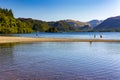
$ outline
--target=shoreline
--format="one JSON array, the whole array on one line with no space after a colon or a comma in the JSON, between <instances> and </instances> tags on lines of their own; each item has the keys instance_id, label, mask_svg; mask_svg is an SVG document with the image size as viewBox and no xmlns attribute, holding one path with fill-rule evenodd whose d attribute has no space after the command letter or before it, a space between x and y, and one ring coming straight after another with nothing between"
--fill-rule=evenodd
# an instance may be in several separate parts
<instances>
[{"instance_id":1,"label":"shoreline","mask_svg":"<svg viewBox=\"0 0 120 80\"><path fill-rule=\"evenodd\" d=\"M77 39L69 38L39 38L35 37L37 38L23 37L14 37L4 36L0 36L0 44L3 43L23 43L36 42L120 42L120 39L117 40L113 39L81 39L75 38Z\"/></svg>"}]
</instances>

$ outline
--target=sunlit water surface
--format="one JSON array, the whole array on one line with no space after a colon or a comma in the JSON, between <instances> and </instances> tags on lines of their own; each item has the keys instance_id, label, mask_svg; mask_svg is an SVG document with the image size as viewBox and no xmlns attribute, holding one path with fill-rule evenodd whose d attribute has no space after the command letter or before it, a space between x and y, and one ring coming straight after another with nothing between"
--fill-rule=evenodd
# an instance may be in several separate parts
<instances>
[{"instance_id":1,"label":"sunlit water surface","mask_svg":"<svg viewBox=\"0 0 120 80\"><path fill-rule=\"evenodd\" d=\"M85 42L87 43L81 42L57 42L59 43L53 42L48 42L46 43L31 43L27 44L23 43L19 44L1 44L0 47L0 80L120 80L120 43L91 43Z\"/></svg>"},{"instance_id":2,"label":"sunlit water surface","mask_svg":"<svg viewBox=\"0 0 120 80\"><path fill-rule=\"evenodd\" d=\"M99 39L101 34L103 37L103 39L120 39L120 32L71 32L57 33L46 33L42 32L44 33L40 32L42 33L38 33L37 32L38 36L36 36L36 33L28 34L10 34L9 36L16 36L29 37L38 37L51 38L80 38L84 39L82 38L87 39L93 39L95 34L96 36L96 38ZM8 36L8 34L6 35L7 34L2 34L0 35L4 35Z\"/></svg>"}]
</instances>

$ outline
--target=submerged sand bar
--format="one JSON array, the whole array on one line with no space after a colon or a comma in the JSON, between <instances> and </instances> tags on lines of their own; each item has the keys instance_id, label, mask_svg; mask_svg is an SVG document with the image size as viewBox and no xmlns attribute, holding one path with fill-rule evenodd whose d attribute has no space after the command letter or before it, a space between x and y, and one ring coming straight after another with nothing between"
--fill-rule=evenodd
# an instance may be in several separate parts
<instances>
[{"instance_id":1,"label":"submerged sand bar","mask_svg":"<svg viewBox=\"0 0 120 80\"><path fill-rule=\"evenodd\" d=\"M120 42L120 39L117 40L113 39L80 39L66 38L37 38L23 37L14 37L4 36L0 36L0 43L17 43L26 42L24 43L33 42Z\"/></svg>"}]
</instances>

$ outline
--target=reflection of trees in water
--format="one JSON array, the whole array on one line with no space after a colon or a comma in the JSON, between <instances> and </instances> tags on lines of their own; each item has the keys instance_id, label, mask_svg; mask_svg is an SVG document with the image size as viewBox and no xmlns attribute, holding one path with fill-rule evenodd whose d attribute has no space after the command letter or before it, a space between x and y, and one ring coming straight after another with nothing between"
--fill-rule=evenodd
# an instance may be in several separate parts
<instances>
[{"instance_id":1,"label":"reflection of trees in water","mask_svg":"<svg viewBox=\"0 0 120 80\"><path fill-rule=\"evenodd\" d=\"M0 48L7 48L12 47L17 44L13 43L3 43L5 44L0 44Z\"/></svg>"},{"instance_id":2,"label":"reflection of trees in water","mask_svg":"<svg viewBox=\"0 0 120 80\"><path fill-rule=\"evenodd\" d=\"M13 63L13 46L16 44L12 44L11 43L7 44L0 44L0 65L8 65Z\"/></svg>"}]
</instances>

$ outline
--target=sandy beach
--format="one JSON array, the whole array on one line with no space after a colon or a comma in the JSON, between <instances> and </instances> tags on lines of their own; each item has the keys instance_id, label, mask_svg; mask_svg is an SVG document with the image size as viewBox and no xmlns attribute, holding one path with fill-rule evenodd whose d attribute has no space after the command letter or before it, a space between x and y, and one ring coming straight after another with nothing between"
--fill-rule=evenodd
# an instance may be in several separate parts
<instances>
[{"instance_id":1,"label":"sandy beach","mask_svg":"<svg viewBox=\"0 0 120 80\"><path fill-rule=\"evenodd\" d=\"M23 37L14 37L4 36L0 36L0 43L19 43L23 42L27 43L32 42L120 42L120 40L108 39L80 39L66 38L37 38Z\"/></svg>"}]
</instances>

